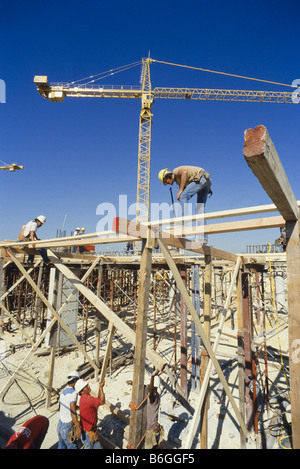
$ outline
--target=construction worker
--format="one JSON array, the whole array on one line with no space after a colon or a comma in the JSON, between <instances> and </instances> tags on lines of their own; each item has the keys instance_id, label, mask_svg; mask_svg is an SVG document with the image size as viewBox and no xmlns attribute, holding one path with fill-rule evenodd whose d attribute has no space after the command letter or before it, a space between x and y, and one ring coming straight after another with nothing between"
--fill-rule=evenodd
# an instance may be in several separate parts
<instances>
[{"instance_id":1,"label":"construction worker","mask_svg":"<svg viewBox=\"0 0 300 469\"><path fill-rule=\"evenodd\" d=\"M79 246L79 252L82 254L85 250L85 246ZM85 234L85 228L83 227L81 229L81 233L79 234Z\"/></svg>"},{"instance_id":2,"label":"construction worker","mask_svg":"<svg viewBox=\"0 0 300 469\"><path fill-rule=\"evenodd\" d=\"M179 188L176 198L180 202L182 210L182 215L187 215L187 204L192 197L197 194L196 214L204 213L204 208L209 194L212 194L211 187L211 181L210 174L202 168L194 166L179 166L171 171L167 168L160 171L158 175L159 180L165 185L169 184L172 185L175 181Z\"/></svg>"},{"instance_id":3,"label":"construction worker","mask_svg":"<svg viewBox=\"0 0 300 469\"><path fill-rule=\"evenodd\" d=\"M25 225L23 225L22 229L18 237L18 241L31 241L33 242L39 239L36 234L37 229L44 225L46 221L46 217L43 215L41 215L30 221ZM38 248L37 250L39 251L42 257L45 264L48 265L50 261L47 255L47 250L44 248ZM34 255L29 255L27 263L33 264L34 260ZM31 248L35 248L35 244L33 244Z\"/></svg>"},{"instance_id":4,"label":"construction worker","mask_svg":"<svg viewBox=\"0 0 300 469\"><path fill-rule=\"evenodd\" d=\"M80 232L80 229L81 228L77 227L74 232L73 236L78 236ZM75 253L76 253L77 247L75 246L73 246L72 252Z\"/></svg>"},{"instance_id":5,"label":"construction worker","mask_svg":"<svg viewBox=\"0 0 300 469\"><path fill-rule=\"evenodd\" d=\"M158 371L157 370L152 373L148 387L147 410L147 423L145 439L145 449L158 449L159 441L163 430L159 422L160 396L158 392L158 388L160 383L160 379L157 375Z\"/></svg>"},{"instance_id":6,"label":"construction worker","mask_svg":"<svg viewBox=\"0 0 300 469\"><path fill-rule=\"evenodd\" d=\"M62 392L59 399L60 413L57 429L59 441L57 449L77 449L77 444L76 440L80 440L81 434L81 428L79 420L77 416L76 408L77 400L77 393L75 390L75 385L79 378L78 371L71 371L67 377L67 387Z\"/></svg>"},{"instance_id":7,"label":"construction worker","mask_svg":"<svg viewBox=\"0 0 300 469\"><path fill-rule=\"evenodd\" d=\"M104 382L99 382L99 388L98 397L91 396L91 389L88 383L85 380L81 379L76 382L75 387L76 392L80 395L79 405L81 426L83 431L81 438L84 445L84 449L102 449L99 439L99 435L97 429L97 413L98 407L105 404L105 395L103 390Z\"/></svg>"}]
</instances>

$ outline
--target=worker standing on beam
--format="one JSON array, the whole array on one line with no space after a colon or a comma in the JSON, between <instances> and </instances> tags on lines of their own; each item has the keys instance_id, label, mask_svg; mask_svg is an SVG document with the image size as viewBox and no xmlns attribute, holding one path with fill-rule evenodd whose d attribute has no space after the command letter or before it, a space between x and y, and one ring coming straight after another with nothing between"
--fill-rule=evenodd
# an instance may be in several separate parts
<instances>
[{"instance_id":1,"label":"worker standing on beam","mask_svg":"<svg viewBox=\"0 0 300 469\"><path fill-rule=\"evenodd\" d=\"M21 231L18 236L18 241L30 241L30 240L34 243L34 241L39 240L36 234L37 229L44 225L46 221L46 217L43 215L41 215L34 219L35 220L30 221L25 225L23 225ZM47 255L47 252L45 248L38 248L37 250L39 251L42 257L45 264L48 265L50 261ZM34 255L29 255L27 263L33 264L34 259ZM35 249L35 243L31 246Z\"/></svg>"},{"instance_id":2,"label":"worker standing on beam","mask_svg":"<svg viewBox=\"0 0 300 469\"><path fill-rule=\"evenodd\" d=\"M80 233L80 229L81 228L77 227L73 234L73 236L78 236ZM74 245L72 252L75 253L76 253L77 249L76 245L75 247Z\"/></svg>"}]
</instances>

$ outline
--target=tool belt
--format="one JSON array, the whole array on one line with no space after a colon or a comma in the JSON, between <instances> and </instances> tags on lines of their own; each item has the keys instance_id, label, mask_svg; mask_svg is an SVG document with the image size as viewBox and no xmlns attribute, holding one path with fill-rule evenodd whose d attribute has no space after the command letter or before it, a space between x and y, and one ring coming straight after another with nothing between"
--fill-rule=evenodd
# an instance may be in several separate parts
<instances>
[{"instance_id":1,"label":"tool belt","mask_svg":"<svg viewBox=\"0 0 300 469\"><path fill-rule=\"evenodd\" d=\"M85 432L88 433L90 441L93 443L97 441L99 441L99 435L97 429L95 429Z\"/></svg>"}]
</instances>

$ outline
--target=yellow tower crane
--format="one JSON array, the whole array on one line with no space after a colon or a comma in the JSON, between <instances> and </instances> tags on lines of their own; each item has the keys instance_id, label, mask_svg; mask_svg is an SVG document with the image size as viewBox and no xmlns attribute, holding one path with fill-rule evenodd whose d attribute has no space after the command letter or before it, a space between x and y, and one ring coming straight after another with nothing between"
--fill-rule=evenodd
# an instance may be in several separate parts
<instances>
[{"instance_id":1,"label":"yellow tower crane","mask_svg":"<svg viewBox=\"0 0 300 469\"><path fill-rule=\"evenodd\" d=\"M10 165L0 166L0 170L8 170L12 172L14 172L16 170L22 170L24 166L18 165L15 163L14 163Z\"/></svg>"},{"instance_id":2,"label":"yellow tower crane","mask_svg":"<svg viewBox=\"0 0 300 469\"><path fill-rule=\"evenodd\" d=\"M41 96L53 102L64 101L65 97L112 98L136 98L141 99L141 107L139 127L138 169L137 186L137 206L136 221L141 222L149 221L151 142L152 106L156 98L206 100L281 103L293 103L294 92L264 91L213 89L179 88L157 87L152 90L150 76L150 64L154 62L225 75L268 83L282 85L278 83L209 70L164 62L148 58L142 59L141 87L100 85L80 84L76 82L66 84L58 83L49 85L47 76L35 76L34 81Z\"/></svg>"}]
</instances>

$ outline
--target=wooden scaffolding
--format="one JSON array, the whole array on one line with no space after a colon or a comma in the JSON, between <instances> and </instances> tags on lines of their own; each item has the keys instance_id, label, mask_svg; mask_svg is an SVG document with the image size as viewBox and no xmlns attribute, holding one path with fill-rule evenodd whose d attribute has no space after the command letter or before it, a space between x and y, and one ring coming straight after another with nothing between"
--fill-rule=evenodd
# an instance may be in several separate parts
<instances>
[{"instance_id":1,"label":"wooden scaffolding","mask_svg":"<svg viewBox=\"0 0 300 469\"><path fill-rule=\"evenodd\" d=\"M196 235L243 231L287 226L287 248L282 257L286 258L287 267L290 370L290 395L291 399L293 448L300 448L300 406L299 397L300 362L297 358L297 350L300 340L300 322L299 318L300 292L299 209L299 205L294 196L277 153L265 127L261 126L245 131L244 155L248 164L272 200L273 204L257 207L212 213L200 216L179 218L141 224L118 218L110 232L96 233L60 239L36 241L36 247L45 247L53 268L67 279L71 287L71 294L58 310L40 287L41 275L32 276L33 269L26 270L21 260L25 253L39 254L30 247L30 243L0 242L0 306L2 316L7 316L19 328L20 324L6 306L4 300L8 293L3 287L5 266L12 261L22 275L10 288L10 292L25 279L50 313L50 319L40 338L32 337L23 330L24 335L31 345L31 349L24 358L24 363L40 345L49 333L54 334L57 323L81 352L97 376L105 374L115 329L134 346L134 363L132 401L136 405L144 400L144 380L146 359L172 383L174 393L189 407L184 378L178 383L170 366L147 342L148 315L151 273L153 262L153 249L159 244L163 259L175 281L184 306L181 317L183 328L188 310L204 351L201 363L201 383L198 402L192 412L193 416L184 447L191 448L201 418L201 445L205 448L207 423L207 399L211 374L215 370L229 400L240 428L242 448L254 419L249 416L248 408L249 402L245 386L245 370L250 367L249 372L253 375L247 308L248 295L247 291L249 270L259 271L259 266L265 262L266 257L233 254L205 245L198 241L192 241L187 237ZM99 277L104 256L90 256L90 266L80 279L68 265L76 256L53 250L72 246L109 244L129 241L142 241L142 253L138 260L139 284L136 290L136 320L133 328L113 311L112 305L100 298L98 288L91 288L84 282L95 269L99 269ZM109 339L101 367L98 360L93 360L62 317L64 310L78 291L98 313L98 320L104 317L109 325ZM217 350L234 289L237 293L238 341L237 347L239 366L240 394L238 404L233 396L217 357ZM179 270L177 261L173 254L174 249L184 252L195 253L203 256L205 277L204 321L200 320L197 308L187 289L185 272ZM231 264L233 274L219 321L219 327L213 343L210 336L211 280L213 259L221 259ZM130 415L129 439L128 448L137 448L141 438L143 421L142 410L133 410ZM279 212L279 215L247 220L199 225L199 221L229 217L266 213ZM0 391L1 397L13 381L23 361ZM186 227L186 223L195 221L197 226ZM51 352L51 359L54 364L55 344ZM34 267L41 264L39 259ZM118 262L128 262L123 259Z\"/></svg>"}]
</instances>

